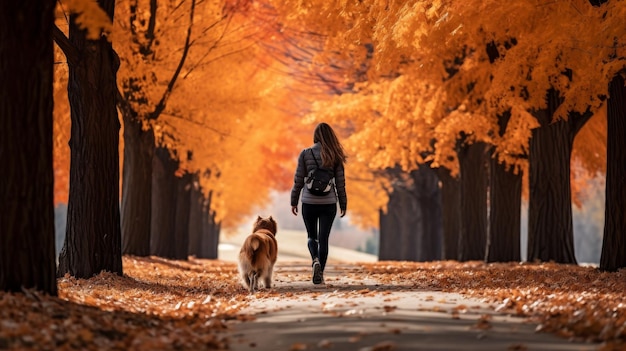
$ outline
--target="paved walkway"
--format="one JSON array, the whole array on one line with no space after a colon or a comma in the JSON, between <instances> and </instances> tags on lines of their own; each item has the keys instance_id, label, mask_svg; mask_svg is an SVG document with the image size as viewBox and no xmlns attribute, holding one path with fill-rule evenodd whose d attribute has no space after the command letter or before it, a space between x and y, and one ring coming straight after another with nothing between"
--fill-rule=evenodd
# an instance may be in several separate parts
<instances>
[{"instance_id":1,"label":"paved walkway","mask_svg":"<svg viewBox=\"0 0 626 351\"><path fill-rule=\"evenodd\" d=\"M310 256L307 246L307 235L305 231L289 230L279 229L277 237L279 251L278 262L302 261L309 260ZM241 245L249 234L247 230L240 230L235 232L223 234L220 238L220 243L218 253L218 259L228 261L236 261ZM328 262L377 262L377 256L331 245L329 249Z\"/></svg>"},{"instance_id":2,"label":"paved walkway","mask_svg":"<svg viewBox=\"0 0 626 351\"><path fill-rule=\"evenodd\" d=\"M243 322L232 322L228 332L230 350L238 351L250 350L259 351L304 350L396 351L413 350L597 350L600 345L567 340L551 334L535 332L536 326L522 318L494 312L494 307L479 300L467 298L457 294L434 291L419 291L398 285L383 285L366 277L355 279L359 272L357 266L346 263L329 264L325 277L327 285L314 286L310 281L310 267L307 261L282 261L276 265L274 287L268 291L261 291L249 296L251 306L244 312L255 316L255 320Z\"/></svg>"}]
</instances>

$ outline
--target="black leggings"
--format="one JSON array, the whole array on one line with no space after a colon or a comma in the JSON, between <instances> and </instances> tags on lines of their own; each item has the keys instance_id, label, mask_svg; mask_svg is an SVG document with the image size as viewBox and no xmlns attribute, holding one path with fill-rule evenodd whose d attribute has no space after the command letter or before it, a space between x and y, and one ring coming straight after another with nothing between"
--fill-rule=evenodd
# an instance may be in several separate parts
<instances>
[{"instance_id":1,"label":"black leggings","mask_svg":"<svg viewBox=\"0 0 626 351\"><path fill-rule=\"evenodd\" d=\"M322 270L324 270L328 255L329 241L329 237L332 225L337 212L337 204L310 204L302 203L302 214L308 237L308 248L312 259L319 258Z\"/></svg>"}]
</instances>

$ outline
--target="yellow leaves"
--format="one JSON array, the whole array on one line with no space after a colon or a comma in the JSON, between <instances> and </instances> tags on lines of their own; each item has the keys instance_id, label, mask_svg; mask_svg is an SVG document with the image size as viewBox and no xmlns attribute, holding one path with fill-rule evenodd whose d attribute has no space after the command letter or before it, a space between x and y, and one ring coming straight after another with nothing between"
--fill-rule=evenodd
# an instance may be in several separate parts
<instances>
[{"instance_id":1,"label":"yellow leaves","mask_svg":"<svg viewBox=\"0 0 626 351\"><path fill-rule=\"evenodd\" d=\"M581 163L586 171L586 175L582 178L587 178L598 173L604 173L606 169L606 163L605 159L606 151L606 132L607 134L606 106L603 106L584 126L577 135L574 141L573 157Z\"/></svg>"},{"instance_id":2,"label":"yellow leaves","mask_svg":"<svg viewBox=\"0 0 626 351\"><path fill-rule=\"evenodd\" d=\"M520 157L529 154L529 144L532 133L532 129L539 127L538 121L526 110L517 106L512 106L510 111L511 117L509 121L505 132L503 136L499 138L495 144L498 160L517 169L525 169L526 165L525 157Z\"/></svg>"},{"instance_id":3,"label":"yellow leaves","mask_svg":"<svg viewBox=\"0 0 626 351\"><path fill-rule=\"evenodd\" d=\"M68 0L63 2L63 6L64 4L70 12L77 14L76 23L87 31L87 38L93 40L98 40L104 34L111 40L110 36L113 32L113 26L111 18L107 14L98 4L96 0Z\"/></svg>"}]
</instances>

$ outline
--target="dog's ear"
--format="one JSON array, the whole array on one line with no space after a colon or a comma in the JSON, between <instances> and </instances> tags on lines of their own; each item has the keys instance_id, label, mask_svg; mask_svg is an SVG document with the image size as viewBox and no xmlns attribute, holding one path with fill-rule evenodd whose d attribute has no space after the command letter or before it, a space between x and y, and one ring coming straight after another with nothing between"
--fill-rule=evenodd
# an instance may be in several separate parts
<instances>
[{"instance_id":1,"label":"dog's ear","mask_svg":"<svg viewBox=\"0 0 626 351\"><path fill-rule=\"evenodd\" d=\"M260 216L258 216L256 220L257 221L263 220L262 219L262 217Z\"/></svg>"},{"instance_id":2,"label":"dog's ear","mask_svg":"<svg viewBox=\"0 0 626 351\"><path fill-rule=\"evenodd\" d=\"M273 228L272 227L274 234L276 234L278 228L277 227L277 222L271 215L269 218L271 224Z\"/></svg>"}]
</instances>

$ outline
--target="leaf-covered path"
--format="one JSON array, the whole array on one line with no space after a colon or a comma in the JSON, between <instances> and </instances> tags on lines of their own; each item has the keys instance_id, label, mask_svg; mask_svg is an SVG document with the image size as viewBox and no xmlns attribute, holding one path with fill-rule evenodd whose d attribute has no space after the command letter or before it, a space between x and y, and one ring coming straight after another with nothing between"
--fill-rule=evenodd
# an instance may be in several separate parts
<instances>
[{"instance_id":1,"label":"leaf-covered path","mask_svg":"<svg viewBox=\"0 0 626 351\"><path fill-rule=\"evenodd\" d=\"M624 350L626 337L626 281L625 272L607 273L588 267L552 264L493 264L448 261L424 263L401 262L347 263L328 264L325 287L311 284L308 263L301 261L278 261L274 288L251 295L240 286L235 262L194 259L176 261L153 257L123 257L124 277L104 272L90 279L77 279L67 276L58 280L59 297L52 297L29 290L19 293L0 293L0 349L19 350L314 350L432 350L436 349L497 350Z\"/></svg>"},{"instance_id":2,"label":"leaf-covered path","mask_svg":"<svg viewBox=\"0 0 626 351\"><path fill-rule=\"evenodd\" d=\"M513 316L504 310L507 305L497 305L452 292L444 292L439 289L416 289L414 283L409 281L385 282L377 279L361 266L344 264L329 266L326 276L326 285L315 286L310 281L310 269L307 263L278 263L276 275L276 284L272 290L249 296L250 305L241 312L257 316L253 321L233 324L230 329L229 348L236 351L251 350L263 351L286 350L453 350L597 350L600 344L559 337L553 334L536 332L537 324L525 317Z\"/></svg>"}]
</instances>

